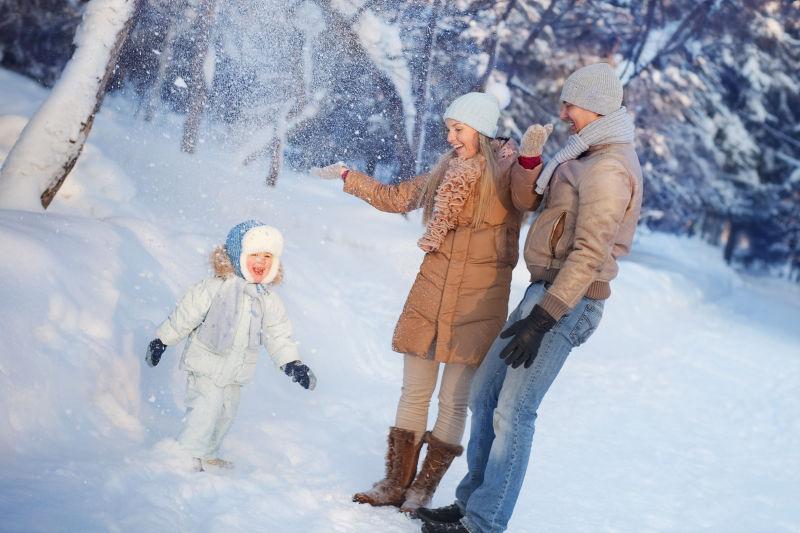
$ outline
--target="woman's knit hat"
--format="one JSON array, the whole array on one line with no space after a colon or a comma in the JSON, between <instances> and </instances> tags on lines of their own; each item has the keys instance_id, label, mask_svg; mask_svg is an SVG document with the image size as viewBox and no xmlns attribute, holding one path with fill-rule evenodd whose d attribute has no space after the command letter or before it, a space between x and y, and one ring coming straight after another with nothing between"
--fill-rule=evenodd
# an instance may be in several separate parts
<instances>
[{"instance_id":1,"label":"woman's knit hat","mask_svg":"<svg viewBox=\"0 0 800 533\"><path fill-rule=\"evenodd\" d=\"M607 63L597 63L582 67L571 74L564 83L561 95L561 101L567 102L602 115L608 115L618 110L622 106L623 92L623 87L621 82L611 66Z\"/></svg>"},{"instance_id":2,"label":"woman's knit hat","mask_svg":"<svg viewBox=\"0 0 800 533\"><path fill-rule=\"evenodd\" d=\"M470 92L455 99L447 108L443 116L443 120L452 119L468 125L487 137L494 138L497 133L500 110L499 104L496 98L490 94L478 92Z\"/></svg>"},{"instance_id":3,"label":"woman's knit hat","mask_svg":"<svg viewBox=\"0 0 800 533\"><path fill-rule=\"evenodd\" d=\"M226 252L237 275L250 282L254 281L246 266L246 259L249 254L264 252L272 254L272 264L270 270L261 283L266 284L274 280L280 268L280 257L282 253L284 244L282 234L275 228L256 220L248 220L233 227L228 234L225 245Z\"/></svg>"}]
</instances>

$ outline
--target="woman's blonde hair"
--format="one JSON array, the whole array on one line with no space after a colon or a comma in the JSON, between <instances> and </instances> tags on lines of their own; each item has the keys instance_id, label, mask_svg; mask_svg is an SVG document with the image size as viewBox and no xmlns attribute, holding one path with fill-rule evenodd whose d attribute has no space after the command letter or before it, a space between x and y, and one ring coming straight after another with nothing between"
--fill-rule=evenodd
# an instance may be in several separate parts
<instances>
[{"instance_id":1,"label":"woman's blonde hair","mask_svg":"<svg viewBox=\"0 0 800 533\"><path fill-rule=\"evenodd\" d=\"M484 168L477 187L477 197L473 214L472 226L477 227L483 222L495 193L495 179L497 175L497 162L492 145L492 139L479 133L478 151L475 157L479 155L483 156L485 163ZM444 178L450 160L456 156L454 151L450 150L442 156L434 166L424 187L420 200L420 205L423 209L423 221L426 225L433 214L434 203L437 190Z\"/></svg>"}]
</instances>

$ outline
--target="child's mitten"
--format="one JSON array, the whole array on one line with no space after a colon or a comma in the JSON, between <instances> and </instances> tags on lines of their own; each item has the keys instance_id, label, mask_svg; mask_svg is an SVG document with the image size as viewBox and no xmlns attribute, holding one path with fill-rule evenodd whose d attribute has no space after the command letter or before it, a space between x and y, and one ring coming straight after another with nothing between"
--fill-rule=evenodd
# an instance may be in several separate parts
<instances>
[{"instance_id":1,"label":"child's mitten","mask_svg":"<svg viewBox=\"0 0 800 533\"><path fill-rule=\"evenodd\" d=\"M161 357L167 346L158 338L156 338L150 342L147 351L145 359L148 365L152 367L156 366L159 362Z\"/></svg>"},{"instance_id":2,"label":"child's mitten","mask_svg":"<svg viewBox=\"0 0 800 533\"><path fill-rule=\"evenodd\" d=\"M309 367L298 360L284 364L281 368L287 376L291 377L293 382L298 382L304 389L314 390L316 383L316 378Z\"/></svg>"}]
</instances>

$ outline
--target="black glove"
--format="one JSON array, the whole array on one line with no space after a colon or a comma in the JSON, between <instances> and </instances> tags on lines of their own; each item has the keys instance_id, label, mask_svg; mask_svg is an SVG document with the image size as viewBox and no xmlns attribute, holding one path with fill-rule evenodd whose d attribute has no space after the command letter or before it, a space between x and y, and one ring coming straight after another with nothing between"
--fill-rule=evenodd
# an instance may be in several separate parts
<instances>
[{"instance_id":1,"label":"black glove","mask_svg":"<svg viewBox=\"0 0 800 533\"><path fill-rule=\"evenodd\" d=\"M285 364L281 368L286 375L291 377L293 382L298 382L304 389L314 390L316 383L316 378L311 369L300 361L298 360Z\"/></svg>"},{"instance_id":2,"label":"black glove","mask_svg":"<svg viewBox=\"0 0 800 533\"><path fill-rule=\"evenodd\" d=\"M159 363L161 357L167 346L158 338L156 338L150 342L147 351L145 359L149 366L154 367Z\"/></svg>"},{"instance_id":3,"label":"black glove","mask_svg":"<svg viewBox=\"0 0 800 533\"><path fill-rule=\"evenodd\" d=\"M513 368L517 368L524 363L525 369L531 366L538 353L542 340L547 332L551 330L557 322L550 314L537 304L528 316L516 322L499 335L503 338L514 337L503 349L498 356Z\"/></svg>"}]
</instances>

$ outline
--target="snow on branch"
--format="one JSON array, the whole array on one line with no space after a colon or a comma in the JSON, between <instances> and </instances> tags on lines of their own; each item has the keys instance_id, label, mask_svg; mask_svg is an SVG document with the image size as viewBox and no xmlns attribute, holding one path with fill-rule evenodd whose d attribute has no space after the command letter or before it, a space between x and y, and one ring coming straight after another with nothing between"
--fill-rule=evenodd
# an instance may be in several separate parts
<instances>
[{"instance_id":1,"label":"snow on branch","mask_svg":"<svg viewBox=\"0 0 800 533\"><path fill-rule=\"evenodd\" d=\"M111 77L119 51L130 29L130 22L139 0L92 0L86 7L83 18L74 38L75 52L49 95L24 128L0 170L0 208L11 208L37 211L47 207L78 158L91 128L95 114L99 110L107 84Z\"/></svg>"},{"instance_id":2,"label":"snow on branch","mask_svg":"<svg viewBox=\"0 0 800 533\"><path fill-rule=\"evenodd\" d=\"M406 120L406 134L408 142L412 143L414 119L417 112L413 96L411 74L406 60L403 54L403 47L400 35L400 28L384 21L369 11L363 11L354 28L365 50L369 55L373 62L392 82L402 103L404 113Z\"/></svg>"}]
</instances>

